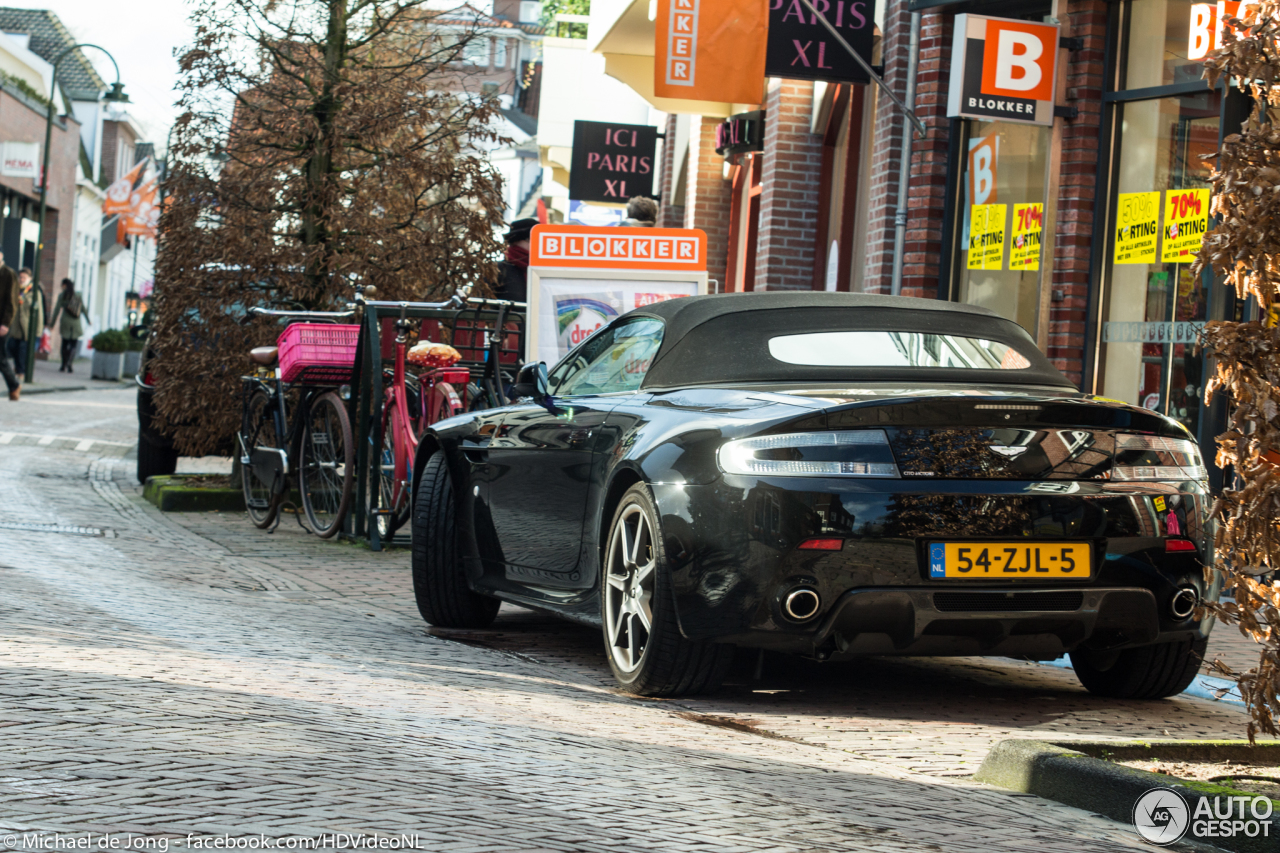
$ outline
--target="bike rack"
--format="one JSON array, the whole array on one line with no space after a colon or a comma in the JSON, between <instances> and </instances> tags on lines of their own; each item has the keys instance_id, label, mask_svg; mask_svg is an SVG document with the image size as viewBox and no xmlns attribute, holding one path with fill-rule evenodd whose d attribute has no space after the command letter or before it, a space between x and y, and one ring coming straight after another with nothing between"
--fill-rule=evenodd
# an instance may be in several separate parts
<instances>
[{"instance_id":1,"label":"bike rack","mask_svg":"<svg viewBox=\"0 0 1280 853\"><path fill-rule=\"evenodd\" d=\"M390 359L383 357L382 322L386 318L399 319L402 313L406 319L438 321L442 329L448 329L451 340L458 332L471 333L468 345L454 347L464 356L458 365L472 369L473 377L486 366L487 347L475 345L475 336L494 328L500 315L507 331L499 351L499 364L519 369L519 349L510 343L512 330L525 339L525 304L476 299L458 308L416 307L414 302L366 301L351 386L352 390L347 403L356 443L357 476L352 505L339 535L350 540L366 540L373 551L381 551L385 545L408 545L411 540L407 529L400 530L387 542L382 541L376 524L370 523L369 508L372 504L371 484L369 475L370 455L381 424L384 398L384 370Z\"/></svg>"}]
</instances>

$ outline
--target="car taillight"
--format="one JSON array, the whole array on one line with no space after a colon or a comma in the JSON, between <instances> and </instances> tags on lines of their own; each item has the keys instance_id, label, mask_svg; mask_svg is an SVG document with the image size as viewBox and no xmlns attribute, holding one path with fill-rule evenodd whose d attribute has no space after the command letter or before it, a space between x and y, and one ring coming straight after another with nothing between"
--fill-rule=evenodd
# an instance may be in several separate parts
<instances>
[{"instance_id":1,"label":"car taillight","mask_svg":"<svg viewBox=\"0 0 1280 853\"><path fill-rule=\"evenodd\" d=\"M885 431L869 430L781 434L734 440L722 445L718 453L718 465L725 473L770 476L841 476L895 478L899 475Z\"/></svg>"},{"instance_id":2,"label":"car taillight","mask_svg":"<svg viewBox=\"0 0 1280 853\"><path fill-rule=\"evenodd\" d=\"M1167 539L1165 545L1166 552L1193 552L1197 550L1197 546L1193 542L1183 539Z\"/></svg>"},{"instance_id":3,"label":"car taillight","mask_svg":"<svg viewBox=\"0 0 1280 853\"><path fill-rule=\"evenodd\" d=\"M1131 434L1119 434L1116 438L1116 449L1111 478L1120 481L1173 481L1204 480L1207 476L1198 447L1189 439Z\"/></svg>"},{"instance_id":4,"label":"car taillight","mask_svg":"<svg viewBox=\"0 0 1280 853\"><path fill-rule=\"evenodd\" d=\"M143 379L143 383L148 386L154 386L155 382L153 376L150 372L145 372Z\"/></svg>"},{"instance_id":5,"label":"car taillight","mask_svg":"<svg viewBox=\"0 0 1280 853\"><path fill-rule=\"evenodd\" d=\"M800 550L839 551L843 548L844 540L840 538L812 538L803 541L796 547Z\"/></svg>"}]
</instances>

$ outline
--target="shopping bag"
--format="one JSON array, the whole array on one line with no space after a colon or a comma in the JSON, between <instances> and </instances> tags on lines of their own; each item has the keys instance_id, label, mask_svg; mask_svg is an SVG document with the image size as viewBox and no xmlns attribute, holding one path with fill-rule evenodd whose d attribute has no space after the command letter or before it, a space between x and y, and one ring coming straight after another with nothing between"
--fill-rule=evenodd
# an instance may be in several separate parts
<instances>
[{"instance_id":1,"label":"shopping bag","mask_svg":"<svg viewBox=\"0 0 1280 853\"><path fill-rule=\"evenodd\" d=\"M44 354L48 354L52 352L51 330L45 329L42 334L38 344L38 352Z\"/></svg>"}]
</instances>

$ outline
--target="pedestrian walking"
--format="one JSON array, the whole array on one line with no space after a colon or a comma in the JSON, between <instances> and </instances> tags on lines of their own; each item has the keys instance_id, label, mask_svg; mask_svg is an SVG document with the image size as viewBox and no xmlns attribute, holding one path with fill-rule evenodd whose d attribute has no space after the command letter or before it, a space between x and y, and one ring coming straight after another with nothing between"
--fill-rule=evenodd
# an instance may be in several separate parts
<instances>
[{"instance_id":1,"label":"pedestrian walking","mask_svg":"<svg viewBox=\"0 0 1280 853\"><path fill-rule=\"evenodd\" d=\"M630 199L626 211L627 216L620 225L630 227L655 227L659 208L657 202L651 198L638 196Z\"/></svg>"},{"instance_id":2,"label":"pedestrian walking","mask_svg":"<svg viewBox=\"0 0 1280 853\"><path fill-rule=\"evenodd\" d=\"M7 387L10 401L18 401L20 396L20 383L8 356L7 336L18 308L18 291L17 278L13 270L0 260L0 339L5 343L0 348L0 372Z\"/></svg>"},{"instance_id":3,"label":"pedestrian walking","mask_svg":"<svg viewBox=\"0 0 1280 853\"><path fill-rule=\"evenodd\" d=\"M79 342L83 335L83 327L81 319L84 307L83 302L75 291L74 281L65 277L61 282L62 290L55 305L53 314L48 321L47 329L58 323L61 340L61 361L60 372L73 373L72 364L77 351Z\"/></svg>"},{"instance_id":4,"label":"pedestrian walking","mask_svg":"<svg viewBox=\"0 0 1280 853\"><path fill-rule=\"evenodd\" d=\"M13 362L17 374L22 375L26 373L29 333L37 336L44 327L45 305L43 293L32 284L32 274L30 268L22 268L18 273L16 309L8 330L6 341L6 353ZM37 307L34 325L30 323L33 300Z\"/></svg>"}]
</instances>

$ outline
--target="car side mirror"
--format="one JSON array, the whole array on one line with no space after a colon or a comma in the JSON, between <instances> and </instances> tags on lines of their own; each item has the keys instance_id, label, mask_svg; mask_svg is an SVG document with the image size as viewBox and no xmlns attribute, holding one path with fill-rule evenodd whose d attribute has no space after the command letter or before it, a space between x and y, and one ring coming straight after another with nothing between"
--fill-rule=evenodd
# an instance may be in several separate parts
<instances>
[{"instance_id":1,"label":"car side mirror","mask_svg":"<svg viewBox=\"0 0 1280 853\"><path fill-rule=\"evenodd\" d=\"M555 409L549 389L549 381L547 368L545 362L531 362L526 364L520 369L515 383L512 388L511 394L514 399L525 398L531 398L536 402L554 412Z\"/></svg>"},{"instance_id":2,"label":"car side mirror","mask_svg":"<svg viewBox=\"0 0 1280 853\"><path fill-rule=\"evenodd\" d=\"M129 327L129 336L136 340L145 340L148 338L150 331L149 327L145 325L140 324Z\"/></svg>"}]
</instances>

